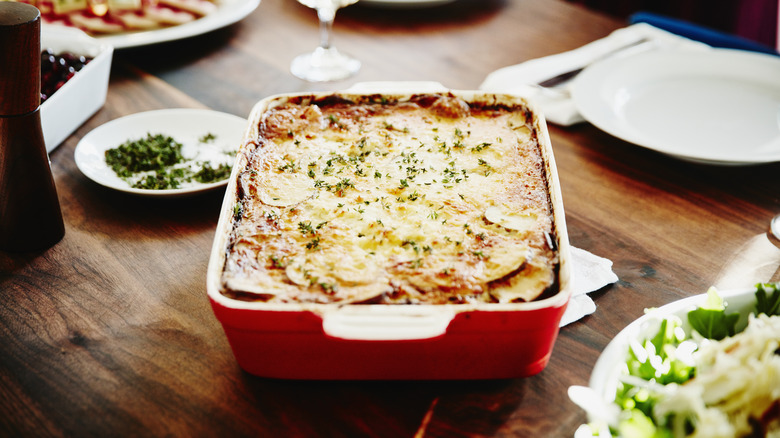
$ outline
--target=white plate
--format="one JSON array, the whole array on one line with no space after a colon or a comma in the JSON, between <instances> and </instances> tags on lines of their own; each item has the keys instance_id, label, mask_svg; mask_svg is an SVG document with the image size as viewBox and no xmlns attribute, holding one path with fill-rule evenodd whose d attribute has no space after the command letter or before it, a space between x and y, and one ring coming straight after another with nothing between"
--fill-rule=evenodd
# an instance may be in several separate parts
<instances>
[{"instance_id":1,"label":"white plate","mask_svg":"<svg viewBox=\"0 0 780 438\"><path fill-rule=\"evenodd\" d=\"M602 61L585 69L574 82L572 92L574 103L584 118L599 128L626 141L687 160L716 164L754 164L780 161L780 57L727 49L714 49L701 51L660 50Z\"/></svg>"},{"instance_id":2,"label":"white plate","mask_svg":"<svg viewBox=\"0 0 780 438\"><path fill-rule=\"evenodd\" d=\"M94 36L97 40L117 48L128 48L176 40L198 35L230 25L242 19L256 9L261 0L221 0L216 11L203 17L188 23L153 30L128 32L106 35L98 35ZM62 27L56 24L44 24L43 26Z\"/></svg>"},{"instance_id":3,"label":"white plate","mask_svg":"<svg viewBox=\"0 0 780 438\"><path fill-rule=\"evenodd\" d=\"M127 141L145 137L148 134L164 134L183 144L185 148L189 145L197 144L199 138L210 133L216 136L214 144L228 150L237 151L242 140L247 123L245 119L234 115L207 110L195 109L168 109L138 113L120 118L104 124L88 133L77 145L74 158L77 166L84 175L101 185L124 192L147 196L175 196L188 195L226 186L227 180L206 184L197 184L191 187L165 190L139 189L130 187L128 183L120 178L116 174L105 162L105 151L116 147Z\"/></svg>"}]
</instances>

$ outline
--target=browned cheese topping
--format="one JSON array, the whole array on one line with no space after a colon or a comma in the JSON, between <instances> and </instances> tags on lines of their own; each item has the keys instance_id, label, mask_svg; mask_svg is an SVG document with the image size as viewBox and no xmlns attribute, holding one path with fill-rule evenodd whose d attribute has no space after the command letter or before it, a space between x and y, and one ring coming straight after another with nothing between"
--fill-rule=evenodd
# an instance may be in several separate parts
<instances>
[{"instance_id":1,"label":"browned cheese topping","mask_svg":"<svg viewBox=\"0 0 780 438\"><path fill-rule=\"evenodd\" d=\"M243 150L248 162L238 176L238 196L222 280L225 294L235 298L274 302L432 304L484 302L500 303L530 301L546 293L555 293L558 258L545 165L528 110L487 103L468 103L452 95L419 95L399 102L374 96L354 99L298 97L270 108L260 119L258 139Z\"/></svg>"}]
</instances>

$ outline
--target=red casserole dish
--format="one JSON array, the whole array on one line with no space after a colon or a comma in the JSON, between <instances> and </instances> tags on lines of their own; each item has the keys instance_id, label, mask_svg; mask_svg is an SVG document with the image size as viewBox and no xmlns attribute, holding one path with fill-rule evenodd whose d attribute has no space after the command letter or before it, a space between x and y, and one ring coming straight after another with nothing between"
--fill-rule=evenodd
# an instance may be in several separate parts
<instances>
[{"instance_id":1,"label":"red casserole dish","mask_svg":"<svg viewBox=\"0 0 780 438\"><path fill-rule=\"evenodd\" d=\"M470 91L449 91L466 102L489 101L522 106L529 115L543 157L559 257L557 273L557 293L531 302L405 305L371 304L270 303L237 300L223 294L221 280L237 195L237 172L248 162L240 151L227 189L212 249L207 278L207 291L215 315L222 325L237 361L243 370L258 376L293 379L388 379L493 379L531 376L542 371L548 362L559 330L559 323L570 297L569 246L557 172L544 118L526 101L517 97ZM259 119L268 108L300 95L272 96L258 103L252 113L244 142L249 142L258 135ZM389 99L401 99L414 93L385 93ZM338 93L349 98L361 93Z\"/></svg>"}]
</instances>

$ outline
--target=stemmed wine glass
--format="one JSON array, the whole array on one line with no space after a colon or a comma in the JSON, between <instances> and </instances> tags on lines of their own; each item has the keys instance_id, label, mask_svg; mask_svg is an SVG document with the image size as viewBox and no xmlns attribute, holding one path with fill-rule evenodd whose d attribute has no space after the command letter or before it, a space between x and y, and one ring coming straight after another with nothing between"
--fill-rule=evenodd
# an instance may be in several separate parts
<instances>
[{"instance_id":1,"label":"stemmed wine glass","mask_svg":"<svg viewBox=\"0 0 780 438\"><path fill-rule=\"evenodd\" d=\"M324 82L345 79L353 75L360 69L361 62L338 51L331 43L331 37L332 27L336 12L340 8L354 3L359 0L298 0L298 2L317 11L320 27L320 45L313 52L300 55L293 60L290 68L293 75L305 80L315 82Z\"/></svg>"}]
</instances>

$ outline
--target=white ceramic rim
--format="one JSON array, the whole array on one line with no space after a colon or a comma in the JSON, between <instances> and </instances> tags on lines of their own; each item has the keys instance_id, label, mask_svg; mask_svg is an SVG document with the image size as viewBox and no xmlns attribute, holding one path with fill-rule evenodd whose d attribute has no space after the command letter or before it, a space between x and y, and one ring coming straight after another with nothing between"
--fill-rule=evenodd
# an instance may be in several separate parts
<instances>
[{"instance_id":1,"label":"white ceramic rim","mask_svg":"<svg viewBox=\"0 0 780 438\"><path fill-rule=\"evenodd\" d=\"M572 98L581 115L598 128L623 140L686 160L722 165L756 164L780 161L780 74L780 57L729 49L692 50L671 49L650 51L626 57L618 57L595 63L584 70L572 85ZM723 96L724 103L744 98L754 103L756 95L768 99L767 105L776 104L777 112L749 114L749 108L731 108L724 106L721 112L699 100L694 101L685 98L693 95ZM688 93L675 93L662 103L668 111L651 111L658 103L653 93L683 85L695 84L696 89ZM650 124L657 126L659 131L671 126L680 137L702 140L679 142L666 139L647 129ZM769 139L763 131L760 135L748 128L753 123L755 128L773 132ZM634 108L650 118L632 116L626 108ZM720 135L716 129L699 129L700 126L717 125L723 129ZM735 123L730 119L739 114L743 123ZM711 145L715 145L721 150L710 150ZM684 112L684 118L672 116ZM739 142L731 141L738 136Z\"/></svg>"}]
</instances>

